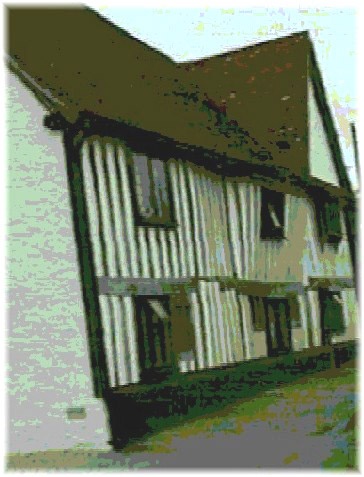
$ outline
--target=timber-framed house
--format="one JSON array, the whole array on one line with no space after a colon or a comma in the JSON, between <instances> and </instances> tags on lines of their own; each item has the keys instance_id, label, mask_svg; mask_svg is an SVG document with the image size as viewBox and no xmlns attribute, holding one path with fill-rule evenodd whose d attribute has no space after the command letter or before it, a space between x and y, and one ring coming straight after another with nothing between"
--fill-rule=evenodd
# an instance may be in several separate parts
<instances>
[{"instance_id":1,"label":"timber-framed house","mask_svg":"<svg viewBox=\"0 0 364 477\"><path fill-rule=\"evenodd\" d=\"M179 382L180 375L197 376L267 357L275 358L356 339L356 301L353 266L355 262L354 197L343 162L338 140L311 41L306 31L191 63L176 63L85 9L9 9L8 66L35 95L48 112L44 119L44 128L62 133L77 248L95 396L107 400L114 444L124 431L117 419L128 421L118 408L117 398L128 396L129 410L134 409L136 396L153 386ZM26 37L31 25L32 43Z\"/></svg>"}]
</instances>

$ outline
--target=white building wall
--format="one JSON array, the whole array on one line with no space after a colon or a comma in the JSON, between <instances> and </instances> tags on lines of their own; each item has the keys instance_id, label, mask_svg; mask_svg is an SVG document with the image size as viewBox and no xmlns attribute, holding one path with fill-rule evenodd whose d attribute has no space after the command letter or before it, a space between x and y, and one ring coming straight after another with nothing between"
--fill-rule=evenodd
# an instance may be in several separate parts
<instances>
[{"instance_id":1,"label":"white building wall","mask_svg":"<svg viewBox=\"0 0 364 477\"><path fill-rule=\"evenodd\" d=\"M77 446L107 448L108 432L106 417L101 400L93 398L91 375L75 246L72 230L71 213L67 185L64 154L61 135L47 130L43 127L43 119L46 112L30 92L9 72L7 94L8 180L7 276L8 302L7 330L8 342L8 451L12 452L66 448ZM74 407L81 408L81 412L73 416L81 419L69 419L67 410Z\"/></svg>"},{"instance_id":2,"label":"white building wall","mask_svg":"<svg viewBox=\"0 0 364 477\"><path fill-rule=\"evenodd\" d=\"M330 149L327 136L324 129L323 122L314 94L312 82L309 80L308 87L308 110L309 144L309 166L310 174L315 177L338 187L339 182Z\"/></svg>"}]
</instances>

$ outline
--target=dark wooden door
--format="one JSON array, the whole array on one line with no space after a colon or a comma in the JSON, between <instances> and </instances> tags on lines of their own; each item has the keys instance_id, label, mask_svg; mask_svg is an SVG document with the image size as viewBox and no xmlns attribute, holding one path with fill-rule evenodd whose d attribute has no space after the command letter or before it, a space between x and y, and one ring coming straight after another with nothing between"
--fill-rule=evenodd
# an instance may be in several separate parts
<instances>
[{"instance_id":1,"label":"dark wooden door","mask_svg":"<svg viewBox=\"0 0 364 477\"><path fill-rule=\"evenodd\" d=\"M291 340L291 329L289 317L289 312L288 301L284 299L268 298L264 300L266 317L267 333L267 340L268 356L276 356L289 353L292 349Z\"/></svg>"}]
</instances>

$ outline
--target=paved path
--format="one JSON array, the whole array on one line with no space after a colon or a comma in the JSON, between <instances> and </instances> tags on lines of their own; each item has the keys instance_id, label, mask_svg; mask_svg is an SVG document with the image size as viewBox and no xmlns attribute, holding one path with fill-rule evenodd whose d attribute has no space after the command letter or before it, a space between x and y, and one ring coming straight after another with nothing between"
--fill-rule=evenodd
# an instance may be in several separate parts
<instances>
[{"instance_id":1,"label":"paved path","mask_svg":"<svg viewBox=\"0 0 364 477\"><path fill-rule=\"evenodd\" d=\"M290 386L291 391L287 394L286 387L264 392L262 396L271 400L270 404L252 420L241 418L241 406L244 401L239 401L240 411L234 414L234 406L230 406L222 418L211 420L211 424L200 432L195 430L191 433L191 425L187 423L160 434L160 441L153 436L138 445L131 446L127 452L117 453L111 451L81 450L59 451L24 455L11 459L9 468L23 468L88 469L111 470L137 468L300 468L320 468L323 462L329 458L334 449L341 449L344 453L348 451L347 434L343 431L348 424L349 417L345 414L341 419L337 419L337 414L333 415L339 404L354 411L356 400L356 390L354 384L342 384L333 392L324 385L325 380L330 379L331 370L317 374L312 389L300 388L300 383L305 382L305 378Z\"/></svg>"}]
</instances>

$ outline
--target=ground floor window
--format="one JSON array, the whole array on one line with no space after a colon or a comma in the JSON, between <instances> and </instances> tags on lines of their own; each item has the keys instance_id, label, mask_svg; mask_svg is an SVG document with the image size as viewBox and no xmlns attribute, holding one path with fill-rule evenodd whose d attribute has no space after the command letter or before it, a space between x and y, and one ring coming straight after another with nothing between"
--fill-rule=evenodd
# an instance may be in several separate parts
<instances>
[{"instance_id":1,"label":"ground floor window","mask_svg":"<svg viewBox=\"0 0 364 477\"><path fill-rule=\"evenodd\" d=\"M299 314L297 308L292 300L279 297L261 297L249 296L252 314L252 322L254 331L266 331L267 347L269 356L276 356L290 352L292 347L291 333L292 323L296 326L300 323L299 318Z\"/></svg>"},{"instance_id":2,"label":"ground floor window","mask_svg":"<svg viewBox=\"0 0 364 477\"><path fill-rule=\"evenodd\" d=\"M276 356L289 353L291 350L291 326L289 318L289 309L288 300L279 298L263 298L266 316L267 330L267 338L268 356Z\"/></svg>"},{"instance_id":3,"label":"ground floor window","mask_svg":"<svg viewBox=\"0 0 364 477\"><path fill-rule=\"evenodd\" d=\"M141 382L158 382L177 371L179 359L189 353L193 353L195 348L194 328L190 318L190 308L187 293L182 292L171 295L153 296L139 296L135 298L135 306L138 342L138 352Z\"/></svg>"},{"instance_id":4,"label":"ground floor window","mask_svg":"<svg viewBox=\"0 0 364 477\"><path fill-rule=\"evenodd\" d=\"M332 338L335 335L339 335L345 333L345 326L343 314L343 305L341 293L337 291L331 291L324 289L319 289L319 299L321 311L321 327L322 345L327 345L331 344Z\"/></svg>"},{"instance_id":5,"label":"ground floor window","mask_svg":"<svg viewBox=\"0 0 364 477\"><path fill-rule=\"evenodd\" d=\"M164 377L172 372L173 362L171 336L170 301L168 296L154 297L139 296L135 299L136 305L136 318L138 342L138 355L142 381L156 381Z\"/></svg>"}]
</instances>

